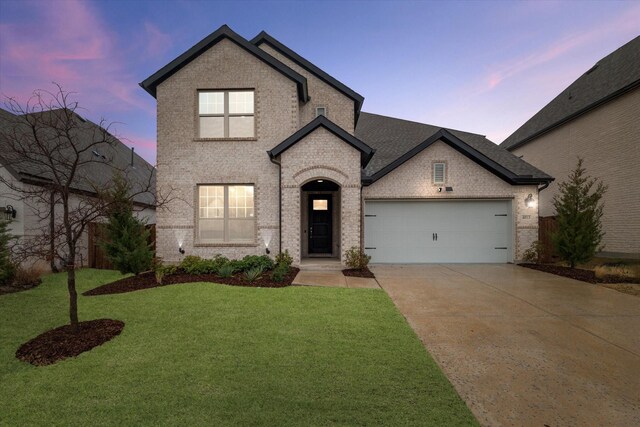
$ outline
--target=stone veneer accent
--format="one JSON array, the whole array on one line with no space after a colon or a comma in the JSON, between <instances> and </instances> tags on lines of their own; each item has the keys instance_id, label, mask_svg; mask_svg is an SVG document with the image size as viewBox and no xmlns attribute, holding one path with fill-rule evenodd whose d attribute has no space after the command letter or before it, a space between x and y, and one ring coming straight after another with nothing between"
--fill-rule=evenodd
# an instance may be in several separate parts
<instances>
[{"instance_id":1,"label":"stone veneer accent","mask_svg":"<svg viewBox=\"0 0 640 427\"><path fill-rule=\"evenodd\" d=\"M512 215L514 219L513 242L515 260L521 259L522 252L528 248L538 237L538 208L526 208L524 200L530 192L537 201L537 189L536 185L517 186L511 185L496 176L443 142L438 141L418 154L390 173L363 190L363 198L379 200L390 199L432 199L436 200L457 199L512 199ZM433 184L432 162L446 162L446 184ZM454 191L450 193L444 191L444 186L452 186ZM443 191L438 193L438 187L442 187Z\"/></svg>"},{"instance_id":2,"label":"stone veneer accent","mask_svg":"<svg viewBox=\"0 0 640 427\"><path fill-rule=\"evenodd\" d=\"M351 247L360 244L360 218L361 214L360 195L361 182L360 152L323 128L319 128L281 154L282 194L283 211L282 216L282 230L283 250L288 249L295 263L299 263L301 254L301 187L308 182L317 179L330 180L340 185L340 258L344 261L344 252Z\"/></svg>"},{"instance_id":3,"label":"stone veneer accent","mask_svg":"<svg viewBox=\"0 0 640 427\"><path fill-rule=\"evenodd\" d=\"M603 229L606 233L603 240L605 253L610 253L615 256L623 254L635 257L640 257L640 119L640 89L636 89L595 109L513 150L515 154L554 177L555 181L540 196L540 215L549 217L555 213L552 202L553 197L558 191L558 184L566 179L570 172L575 168L578 155L586 159L584 164L589 175L601 178L609 187L604 197L604 214L602 219Z\"/></svg>"}]
</instances>

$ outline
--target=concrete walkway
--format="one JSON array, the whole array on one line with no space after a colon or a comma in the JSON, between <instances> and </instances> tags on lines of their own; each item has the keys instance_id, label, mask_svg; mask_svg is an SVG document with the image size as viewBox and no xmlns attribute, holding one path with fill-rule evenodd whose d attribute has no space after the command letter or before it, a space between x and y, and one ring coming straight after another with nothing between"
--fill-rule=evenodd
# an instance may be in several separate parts
<instances>
[{"instance_id":1,"label":"concrete walkway","mask_svg":"<svg viewBox=\"0 0 640 427\"><path fill-rule=\"evenodd\" d=\"M478 419L483 425L552 426L640 426L640 298L613 290L512 265L464 265L371 266L379 283L390 296Z\"/></svg>"},{"instance_id":2,"label":"concrete walkway","mask_svg":"<svg viewBox=\"0 0 640 427\"><path fill-rule=\"evenodd\" d=\"M343 275L342 271L315 271L301 270L293 281L293 285L331 287L356 288L363 288L380 289L380 288L376 279L355 277L347 277Z\"/></svg>"}]
</instances>

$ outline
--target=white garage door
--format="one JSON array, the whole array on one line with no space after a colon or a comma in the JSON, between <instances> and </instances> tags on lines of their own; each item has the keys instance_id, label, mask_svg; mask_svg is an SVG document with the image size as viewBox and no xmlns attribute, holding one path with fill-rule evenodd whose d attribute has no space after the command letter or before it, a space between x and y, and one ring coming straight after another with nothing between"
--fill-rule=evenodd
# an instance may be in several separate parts
<instances>
[{"instance_id":1,"label":"white garage door","mask_svg":"<svg viewBox=\"0 0 640 427\"><path fill-rule=\"evenodd\" d=\"M373 263L504 263L512 260L512 218L510 201L368 201L365 205L365 252L370 255Z\"/></svg>"}]
</instances>

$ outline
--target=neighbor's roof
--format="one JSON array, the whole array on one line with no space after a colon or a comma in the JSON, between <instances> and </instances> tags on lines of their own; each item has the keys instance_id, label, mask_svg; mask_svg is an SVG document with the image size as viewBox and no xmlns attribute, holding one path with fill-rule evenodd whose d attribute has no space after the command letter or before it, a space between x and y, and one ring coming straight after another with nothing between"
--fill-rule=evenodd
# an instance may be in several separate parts
<instances>
[{"instance_id":1,"label":"neighbor's roof","mask_svg":"<svg viewBox=\"0 0 640 427\"><path fill-rule=\"evenodd\" d=\"M364 171L364 180L372 182L382 177L436 141L441 140L482 166L509 182L513 184L539 183L552 181L553 178L490 141L485 136L456 130L446 129L436 126L369 113L362 112L355 133L357 137L375 150L373 157Z\"/></svg>"},{"instance_id":2,"label":"neighbor's roof","mask_svg":"<svg viewBox=\"0 0 640 427\"><path fill-rule=\"evenodd\" d=\"M598 62L512 134L502 142L501 147L508 149L513 149L530 141L536 137L590 110L635 88L640 86L640 35Z\"/></svg>"},{"instance_id":3,"label":"neighbor's roof","mask_svg":"<svg viewBox=\"0 0 640 427\"><path fill-rule=\"evenodd\" d=\"M84 154L95 161L84 165L78 169L77 174L73 182L73 189L79 192L95 194L96 189L104 188L111 180L115 169L122 171L126 179L131 183L133 192L140 192L133 200L138 203L151 206L155 205L155 168L112 135L108 134L109 143L100 143ZM23 115L17 115L0 108L0 165L4 166L16 179L32 184L44 184L52 179L50 168L39 165L37 159L29 160L21 157L10 148L9 138L16 134L18 138L28 138L30 134ZM81 147L83 142L88 145L93 141L99 140L96 136L101 129L97 124L85 119L76 113L65 110L72 115L78 126L74 131ZM59 114L64 114L64 110L59 109L33 114L50 115L43 120L56 120ZM48 143L55 144L55 138L42 138ZM66 157L65 152L68 148L59 151L60 157ZM142 193L146 188L152 191Z\"/></svg>"},{"instance_id":4,"label":"neighbor's roof","mask_svg":"<svg viewBox=\"0 0 640 427\"><path fill-rule=\"evenodd\" d=\"M228 39L285 76L296 83L299 99L303 102L307 102L309 98L306 78L265 52L236 33L226 25L222 25L221 27L206 37L152 75L139 84L140 86L153 96L156 97L156 90L157 86L196 58L204 52L219 42L224 39Z\"/></svg>"},{"instance_id":5,"label":"neighbor's roof","mask_svg":"<svg viewBox=\"0 0 640 427\"><path fill-rule=\"evenodd\" d=\"M354 115L356 124L361 110L362 105L364 101L364 97L313 64L286 46L264 31L263 31L249 42L259 47L263 43L268 45L286 57L324 82L354 101Z\"/></svg>"}]
</instances>

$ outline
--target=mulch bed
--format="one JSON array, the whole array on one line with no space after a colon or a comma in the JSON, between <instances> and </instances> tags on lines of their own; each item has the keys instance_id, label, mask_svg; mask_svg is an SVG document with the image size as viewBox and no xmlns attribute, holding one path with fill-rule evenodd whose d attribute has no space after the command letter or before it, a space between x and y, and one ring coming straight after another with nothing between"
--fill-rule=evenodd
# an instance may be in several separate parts
<instances>
[{"instance_id":1,"label":"mulch bed","mask_svg":"<svg viewBox=\"0 0 640 427\"><path fill-rule=\"evenodd\" d=\"M602 277L597 277L594 271L568 267L546 264L541 264L521 263L520 266L546 272L594 284L599 283L606 283L610 284L617 283L640 283L640 279L610 275Z\"/></svg>"},{"instance_id":2,"label":"mulch bed","mask_svg":"<svg viewBox=\"0 0 640 427\"><path fill-rule=\"evenodd\" d=\"M118 280L92 289L83 293L84 296L91 296L124 293L170 285L199 282L206 282L219 283L233 286L278 288L290 286L299 271L299 268L291 267L287 276L280 282L276 282L271 279L271 271L264 272L261 277L253 282L248 282L244 276L244 273L238 273L231 277L225 278L219 276L215 274L204 274L200 275L183 273L178 273L165 276L162 285L157 284L154 272L148 272Z\"/></svg>"},{"instance_id":3,"label":"mulch bed","mask_svg":"<svg viewBox=\"0 0 640 427\"><path fill-rule=\"evenodd\" d=\"M375 278L375 275L367 268L363 268L365 269L343 269L342 272L344 276L356 277L371 278Z\"/></svg>"},{"instance_id":4,"label":"mulch bed","mask_svg":"<svg viewBox=\"0 0 640 427\"><path fill-rule=\"evenodd\" d=\"M89 321L79 322L77 326L65 325L43 333L24 344L16 352L16 358L36 366L43 366L50 365L64 359L77 356L82 353L101 345L119 335L124 327L124 323L118 320L104 319L98 319Z\"/></svg>"},{"instance_id":5,"label":"mulch bed","mask_svg":"<svg viewBox=\"0 0 640 427\"><path fill-rule=\"evenodd\" d=\"M14 293L24 291L35 288L41 284L43 281L39 279L35 282L30 283L23 285L6 285L0 286L0 295Z\"/></svg>"}]
</instances>

